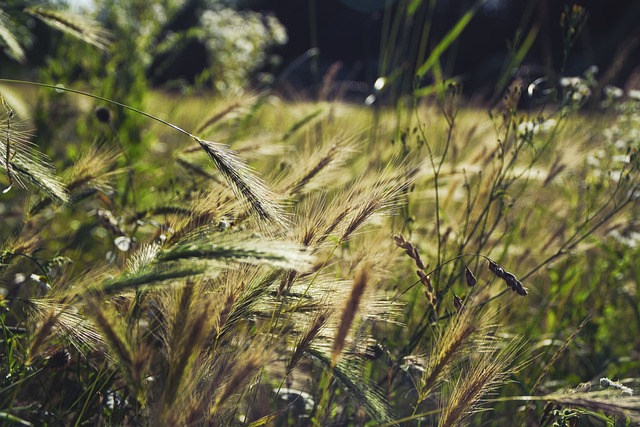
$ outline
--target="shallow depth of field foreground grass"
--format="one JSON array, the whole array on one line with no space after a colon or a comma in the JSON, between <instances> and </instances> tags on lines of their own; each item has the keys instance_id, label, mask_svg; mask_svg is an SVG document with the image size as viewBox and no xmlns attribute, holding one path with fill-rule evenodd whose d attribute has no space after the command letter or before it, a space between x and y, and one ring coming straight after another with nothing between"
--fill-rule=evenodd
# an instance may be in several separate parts
<instances>
[{"instance_id":1,"label":"shallow depth of field foreground grass","mask_svg":"<svg viewBox=\"0 0 640 427\"><path fill-rule=\"evenodd\" d=\"M526 88L512 87L494 109L463 105L457 85L443 86L431 101L400 111L334 102L286 102L269 92L234 98L181 97L149 93L144 111L174 126L84 95L4 83L0 123L2 168L0 282L3 289L0 344L0 419L18 425L441 425L622 425L639 423L640 281L638 211L640 104L630 97L616 98L595 112L581 113L569 86L563 101L525 109ZM132 116L141 121L138 141L121 139L117 124Z\"/></svg>"}]
</instances>

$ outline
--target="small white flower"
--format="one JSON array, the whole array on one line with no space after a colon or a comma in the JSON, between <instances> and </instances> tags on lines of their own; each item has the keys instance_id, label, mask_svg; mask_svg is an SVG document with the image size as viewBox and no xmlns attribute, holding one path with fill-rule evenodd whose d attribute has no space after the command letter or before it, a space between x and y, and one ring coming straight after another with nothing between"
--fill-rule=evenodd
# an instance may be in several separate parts
<instances>
[{"instance_id":1,"label":"small white flower","mask_svg":"<svg viewBox=\"0 0 640 427\"><path fill-rule=\"evenodd\" d=\"M519 136L524 136L532 134L536 134L538 130L538 124L531 121L525 121L521 123L520 123L518 127L517 132Z\"/></svg>"},{"instance_id":2,"label":"small white flower","mask_svg":"<svg viewBox=\"0 0 640 427\"><path fill-rule=\"evenodd\" d=\"M640 90L632 89L630 90L628 90L627 95L629 98L638 101L640 101Z\"/></svg>"},{"instance_id":3,"label":"small white flower","mask_svg":"<svg viewBox=\"0 0 640 427\"><path fill-rule=\"evenodd\" d=\"M604 88L604 92L606 96L613 99L617 99L621 98L624 94L623 90L617 87L610 85L609 85Z\"/></svg>"},{"instance_id":4,"label":"small white flower","mask_svg":"<svg viewBox=\"0 0 640 427\"><path fill-rule=\"evenodd\" d=\"M557 121L554 119L547 119L542 122L539 127L540 131L544 133L544 132L548 132L552 130L557 124Z\"/></svg>"},{"instance_id":5,"label":"small white flower","mask_svg":"<svg viewBox=\"0 0 640 427\"><path fill-rule=\"evenodd\" d=\"M124 236L120 236L113 240L115 244L118 249L123 252L126 252L130 250L132 241L130 237Z\"/></svg>"}]
</instances>

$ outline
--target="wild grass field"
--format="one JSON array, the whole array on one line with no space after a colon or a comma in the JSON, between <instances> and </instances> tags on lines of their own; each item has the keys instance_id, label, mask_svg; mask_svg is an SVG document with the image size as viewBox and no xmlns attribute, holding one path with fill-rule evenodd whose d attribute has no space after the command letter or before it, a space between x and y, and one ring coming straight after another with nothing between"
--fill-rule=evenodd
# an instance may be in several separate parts
<instances>
[{"instance_id":1,"label":"wild grass field","mask_svg":"<svg viewBox=\"0 0 640 427\"><path fill-rule=\"evenodd\" d=\"M460 425L521 426L639 425L640 325L638 230L640 103L636 93L602 89L590 75L564 80L555 99L533 100L536 88L515 80L493 106L469 101L455 81L434 84L432 96L390 106L357 104L332 97L291 100L266 89L225 96L211 92L185 94L139 87L122 93L114 76L110 87L81 83L59 87L55 80L27 81L0 79L0 163L2 167L0 206L0 329L0 420L7 425L455 426ZM597 108L582 108L598 92L602 98ZM55 74L55 61L42 75ZM139 93L138 105L127 100Z\"/></svg>"}]
</instances>

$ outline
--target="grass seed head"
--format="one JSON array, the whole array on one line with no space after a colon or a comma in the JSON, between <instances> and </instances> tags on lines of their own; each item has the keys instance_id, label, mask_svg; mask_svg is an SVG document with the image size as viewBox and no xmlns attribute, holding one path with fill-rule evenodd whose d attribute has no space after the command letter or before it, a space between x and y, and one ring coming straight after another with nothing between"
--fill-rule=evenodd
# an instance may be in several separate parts
<instances>
[{"instance_id":1,"label":"grass seed head","mask_svg":"<svg viewBox=\"0 0 640 427\"><path fill-rule=\"evenodd\" d=\"M466 282L469 287L473 287L477 284L477 280L475 276L473 274L468 267L465 267L465 278Z\"/></svg>"},{"instance_id":2,"label":"grass seed head","mask_svg":"<svg viewBox=\"0 0 640 427\"><path fill-rule=\"evenodd\" d=\"M504 280L505 278L504 274L505 272L503 268L498 265L498 264L491 260L489 260L489 270L497 277Z\"/></svg>"}]
</instances>

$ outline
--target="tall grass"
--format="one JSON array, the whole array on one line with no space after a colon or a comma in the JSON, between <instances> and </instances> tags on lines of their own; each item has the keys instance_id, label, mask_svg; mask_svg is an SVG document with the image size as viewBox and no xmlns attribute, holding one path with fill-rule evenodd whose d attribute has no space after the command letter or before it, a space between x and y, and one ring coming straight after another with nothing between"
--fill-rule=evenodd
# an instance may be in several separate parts
<instances>
[{"instance_id":1,"label":"tall grass","mask_svg":"<svg viewBox=\"0 0 640 427\"><path fill-rule=\"evenodd\" d=\"M589 76L566 85L555 101L535 111L518 108L534 90L514 81L491 111L466 103L460 86L437 77L430 97L415 91L409 105L370 109L336 100L313 103L287 102L267 92L228 99L174 96L148 91L149 103L143 110L72 87L2 80L2 85L29 85L62 92L76 119L111 129L96 133L95 143L65 134L43 142L27 131L6 97L0 115L0 163L2 170L0 273L2 292L0 319L0 420L21 425L537 425L639 423L636 350L640 328L638 304L637 215L639 104L632 96L612 100L596 114L581 112L585 94L596 87ZM145 155L128 157L116 121L104 120L108 106L146 120L146 139L135 147ZM439 70L439 57L462 32L473 10L426 56L413 59L422 74ZM399 17L386 16L392 46L401 22L413 13L431 14L434 2L402 2ZM429 29L404 35L424 47Z\"/></svg>"}]
</instances>

